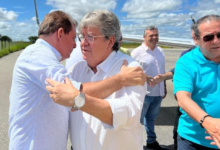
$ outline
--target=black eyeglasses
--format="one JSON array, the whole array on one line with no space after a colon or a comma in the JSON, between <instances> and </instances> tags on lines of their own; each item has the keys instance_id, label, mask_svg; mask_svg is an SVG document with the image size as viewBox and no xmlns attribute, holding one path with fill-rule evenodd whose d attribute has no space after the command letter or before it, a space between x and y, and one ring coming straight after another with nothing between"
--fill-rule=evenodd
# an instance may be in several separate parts
<instances>
[{"instance_id":1,"label":"black eyeglasses","mask_svg":"<svg viewBox=\"0 0 220 150\"><path fill-rule=\"evenodd\" d=\"M215 36L215 34L211 34L204 36L203 39L204 42L208 42L213 40ZM220 39L220 32L216 34L217 38Z\"/></svg>"}]
</instances>

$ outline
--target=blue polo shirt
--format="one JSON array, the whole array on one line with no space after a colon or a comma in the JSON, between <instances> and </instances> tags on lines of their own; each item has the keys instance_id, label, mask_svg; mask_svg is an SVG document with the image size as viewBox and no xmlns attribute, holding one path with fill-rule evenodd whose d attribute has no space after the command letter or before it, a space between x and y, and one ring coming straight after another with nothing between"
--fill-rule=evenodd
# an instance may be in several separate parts
<instances>
[{"instance_id":1,"label":"blue polo shirt","mask_svg":"<svg viewBox=\"0 0 220 150\"><path fill-rule=\"evenodd\" d=\"M208 60L204 57L200 51L199 47L196 47L194 50L189 52L180 58L177 62L175 68L175 72L173 82L174 80L174 95L179 91L186 91L191 93L192 100L196 102L199 106L203 110L214 118L220 118L220 64ZM201 128L199 124L188 116L182 109L179 110L184 114L179 118L178 134L182 137L197 144L212 148L217 148L217 146L210 145L210 141L205 139L206 134L205 133L205 129Z\"/></svg>"}]
</instances>

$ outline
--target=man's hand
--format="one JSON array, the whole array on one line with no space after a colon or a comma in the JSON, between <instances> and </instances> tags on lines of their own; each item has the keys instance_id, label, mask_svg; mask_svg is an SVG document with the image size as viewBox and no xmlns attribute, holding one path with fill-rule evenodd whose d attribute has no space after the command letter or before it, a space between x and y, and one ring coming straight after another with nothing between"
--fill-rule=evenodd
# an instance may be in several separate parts
<instances>
[{"instance_id":1,"label":"man's hand","mask_svg":"<svg viewBox=\"0 0 220 150\"><path fill-rule=\"evenodd\" d=\"M73 102L75 98L75 97L79 95L79 91L73 86L70 80L66 77L65 80L65 84L61 83L51 79L47 79L46 81L51 85L46 86L46 89L50 92L51 92L50 96L54 101L56 103L66 106L71 107L73 106Z\"/></svg>"},{"instance_id":2,"label":"man's hand","mask_svg":"<svg viewBox=\"0 0 220 150\"><path fill-rule=\"evenodd\" d=\"M163 81L164 81L164 79L162 75L160 74L159 74L153 78L153 84L152 85L153 87L157 84Z\"/></svg>"},{"instance_id":3,"label":"man's hand","mask_svg":"<svg viewBox=\"0 0 220 150\"><path fill-rule=\"evenodd\" d=\"M146 75L144 76L146 76L146 80L147 84L148 84L152 87L154 87L154 84L153 77Z\"/></svg>"},{"instance_id":4,"label":"man's hand","mask_svg":"<svg viewBox=\"0 0 220 150\"><path fill-rule=\"evenodd\" d=\"M210 140L212 140L212 142L209 144L213 145L217 145L217 146L220 150L220 144L215 142L214 143L214 139L210 136L206 136L205 139Z\"/></svg>"},{"instance_id":5,"label":"man's hand","mask_svg":"<svg viewBox=\"0 0 220 150\"><path fill-rule=\"evenodd\" d=\"M142 68L138 67L127 67L128 62L125 60L123 63L119 74L118 74L122 80L122 84L125 86L131 86L140 85L144 85L146 81L146 77L145 73L144 73Z\"/></svg>"},{"instance_id":6,"label":"man's hand","mask_svg":"<svg viewBox=\"0 0 220 150\"><path fill-rule=\"evenodd\" d=\"M213 118L209 117L208 117L204 120L203 125L203 126L206 130L206 132L211 136L204 137L208 140L214 140L214 142L211 142L211 145L217 145L218 148L220 148L220 119Z\"/></svg>"}]
</instances>

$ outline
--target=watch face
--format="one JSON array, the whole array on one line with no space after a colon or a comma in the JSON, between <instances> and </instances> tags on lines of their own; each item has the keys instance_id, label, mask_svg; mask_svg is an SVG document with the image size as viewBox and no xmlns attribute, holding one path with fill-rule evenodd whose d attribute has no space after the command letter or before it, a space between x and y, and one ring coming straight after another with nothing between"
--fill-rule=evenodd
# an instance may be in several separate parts
<instances>
[{"instance_id":1,"label":"watch face","mask_svg":"<svg viewBox=\"0 0 220 150\"><path fill-rule=\"evenodd\" d=\"M80 94L75 100L75 105L80 108L80 107L84 106L85 102L85 98L84 94L80 93Z\"/></svg>"}]
</instances>

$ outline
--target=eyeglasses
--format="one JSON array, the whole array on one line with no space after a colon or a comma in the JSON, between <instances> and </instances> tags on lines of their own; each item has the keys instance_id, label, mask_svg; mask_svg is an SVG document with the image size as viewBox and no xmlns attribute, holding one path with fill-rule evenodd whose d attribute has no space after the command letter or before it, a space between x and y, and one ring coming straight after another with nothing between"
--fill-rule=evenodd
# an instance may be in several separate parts
<instances>
[{"instance_id":1,"label":"eyeglasses","mask_svg":"<svg viewBox=\"0 0 220 150\"><path fill-rule=\"evenodd\" d=\"M103 37L105 36L103 35L95 36L89 35L85 36L81 34L79 34L78 37L79 41L81 42L86 39L87 42L89 43L93 43L94 42L94 38Z\"/></svg>"},{"instance_id":2,"label":"eyeglasses","mask_svg":"<svg viewBox=\"0 0 220 150\"><path fill-rule=\"evenodd\" d=\"M204 42L208 42L213 40L215 36L215 34L211 34L204 36L203 39ZM219 40L220 38L220 33L217 33L216 35Z\"/></svg>"}]
</instances>

